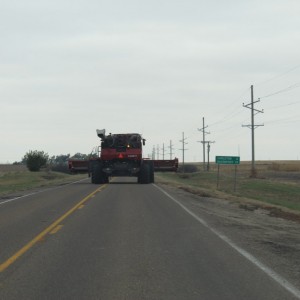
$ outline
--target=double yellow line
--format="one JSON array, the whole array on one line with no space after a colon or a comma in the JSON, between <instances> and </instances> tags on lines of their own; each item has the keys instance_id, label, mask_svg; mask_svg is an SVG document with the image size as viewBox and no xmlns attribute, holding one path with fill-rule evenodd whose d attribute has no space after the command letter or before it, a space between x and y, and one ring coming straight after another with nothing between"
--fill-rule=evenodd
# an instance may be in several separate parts
<instances>
[{"instance_id":1,"label":"double yellow line","mask_svg":"<svg viewBox=\"0 0 300 300\"><path fill-rule=\"evenodd\" d=\"M44 238L47 234L56 232L62 227L60 223L75 211L83 206L85 202L86 202L91 198L98 192L105 188L108 185L103 185L87 196L83 199L77 204L54 222L23 247L13 255L0 265L0 273L4 271L6 269L31 248L38 242Z\"/></svg>"}]
</instances>

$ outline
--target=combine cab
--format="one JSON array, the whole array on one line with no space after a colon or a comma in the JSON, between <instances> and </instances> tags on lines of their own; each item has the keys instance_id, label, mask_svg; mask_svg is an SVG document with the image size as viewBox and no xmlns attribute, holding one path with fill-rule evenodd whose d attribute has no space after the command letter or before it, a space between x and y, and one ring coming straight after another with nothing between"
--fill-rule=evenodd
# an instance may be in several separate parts
<instances>
[{"instance_id":1,"label":"combine cab","mask_svg":"<svg viewBox=\"0 0 300 300\"><path fill-rule=\"evenodd\" d=\"M91 178L91 182L95 184L108 183L110 177L117 176L126 176L137 177L137 182L143 184L154 183L154 171L177 171L178 165L178 159L170 160L151 160L142 158L142 146L145 145L145 141L139 133L113 134L105 135L105 129L96 131L98 136L101 140L101 148L99 152L99 157L86 161L81 164L74 160L69 160L69 169L74 172L85 169Z\"/></svg>"}]
</instances>

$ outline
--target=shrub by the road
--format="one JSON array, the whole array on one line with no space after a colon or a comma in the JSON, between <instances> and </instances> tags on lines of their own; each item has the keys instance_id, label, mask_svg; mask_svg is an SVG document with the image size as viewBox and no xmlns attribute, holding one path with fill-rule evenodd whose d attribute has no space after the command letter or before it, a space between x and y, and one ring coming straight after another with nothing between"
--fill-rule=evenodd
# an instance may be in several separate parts
<instances>
[{"instance_id":1,"label":"shrub by the road","mask_svg":"<svg viewBox=\"0 0 300 300\"><path fill-rule=\"evenodd\" d=\"M184 165L180 165L178 169L178 173L193 173L198 172L198 169L196 165L190 164L186 164L183 166Z\"/></svg>"},{"instance_id":2,"label":"shrub by the road","mask_svg":"<svg viewBox=\"0 0 300 300\"><path fill-rule=\"evenodd\" d=\"M55 164L51 164L50 169L51 167L51 171L65 173L69 174L70 172L69 168L67 163L53 163Z\"/></svg>"},{"instance_id":3,"label":"shrub by the road","mask_svg":"<svg viewBox=\"0 0 300 300\"><path fill-rule=\"evenodd\" d=\"M49 158L48 154L43 151L39 151L35 150L34 151L30 150L32 151L27 152L23 158L23 160L22 160L30 171L35 172L39 171L42 167L46 166L47 163Z\"/></svg>"}]
</instances>

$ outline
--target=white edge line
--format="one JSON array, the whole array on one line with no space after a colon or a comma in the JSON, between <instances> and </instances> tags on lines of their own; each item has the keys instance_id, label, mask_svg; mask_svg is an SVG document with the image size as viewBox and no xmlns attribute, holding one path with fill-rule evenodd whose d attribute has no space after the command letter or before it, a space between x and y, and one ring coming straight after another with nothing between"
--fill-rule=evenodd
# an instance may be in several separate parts
<instances>
[{"instance_id":1,"label":"white edge line","mask_svg":"<svg viewBox=\"0 0 300 300\"><path fill-rule=\"evenodd\" d=\"M238 246L233 242L226 236L218 231L212 227L205 221L190 210L172 196L161 188L155 184L153 184L154 186L172 200L177 204L184 210L204 226L216 235L249 261L252 263L283 287L300 300L300 290L298 289L287 280L265 265L261 262L255 257L251 254L242 248Z\"/></svg>"},{"instance_id":2,"label":"white edge line","mask_svg":"<svg viewBox=\"0 0 300 300\"><path fill-rule=\"evenodd\" d=\"M38 194L46 191L58 189L66 186L70 185L86 180L86 178L79 180L74 182L63 184L59 186L48 188L31 193L14 198L3 201L0 202L0 206L1 205L18 200L22 198L26 198L26 197Z\"/></svg>"}]
</instances>

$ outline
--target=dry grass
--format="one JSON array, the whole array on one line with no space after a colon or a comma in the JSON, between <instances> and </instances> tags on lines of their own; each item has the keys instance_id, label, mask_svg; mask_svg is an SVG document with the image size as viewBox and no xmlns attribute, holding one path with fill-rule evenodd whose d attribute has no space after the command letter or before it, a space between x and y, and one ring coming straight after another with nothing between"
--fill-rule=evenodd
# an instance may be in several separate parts
<instances>
[{"instance_id":1,"label":"dry grass","mask_svg":"<svg viewBox=\"0 0 300 300\"><path fill-rule=\"evenodd\" d=\"M23 165L19 165L5 164L0 164L0 173L15 172L19 172L26 171L27 169L27 167Z\"/></svg>"},{"instance_id":2,"label":"dry grass","mask_svg":"<svg viewBox=\"0 0 300 300\"><path fill-rule=\"evenodd\" d=\"M26 191L26 190L48 186L58 185L78 180L87 176L85 175L74 175L66 174L59 172L54 172L47 170L43 170L39 172L32 172L28 171L26 167L21 165L0 165L0 198L4 196L18 192Z\"/></svg>"},{"instance_id":3,"label":"dry grass","mask_svg":"<svg viewBox=\"0 0 300 300\"><path fill-rule=\"evenodd\" d=\"M237 166L237 178L235 186L235 165L219 165L219 181L217 180L218 176L218 165L212 163L209 172L203 172L203 166L198 164L199 172L191 174L161 174L157 173L156 179L178 185L181 187L204 192L216 197L219 192L224 193L225 198L231 196L258 201L267 205L273 205L294 211L300 212L300 161L260 161L256 163L257 178L250 178L251 172L251 162L243 162Z\"/></svg>"},{"instance_id":4,"label":"dry grass","mask_svg":"<svg viewBox=\"0 0 300 300\"><path fill-rule=\"evenodd\" d=\"M257 178L274 180L283 182L288 183L296 183L300 182L300 160L294 161L256 161L255 165ZM239 165L237 165L238 176L248 178L251 174L252 165L250 161L244 161ZM220 172L224 175L233 176L234 172L234 165L220 165L219 168ZM210 163L210 172L214 173L218 173L218 165L214 163ZM203 171L203 164L195 163L199 171Z\"/></svg>"},{"instance_id":5,"label":"dry grass","mask_svg":"<svg viewBox=\"0 0 300 300\"><path fill-rule=\"evenodd\" d=\"M265 171L274 171L295 172L300 172L300 160L290 161L283 161L277 160L279 161L257 161L255 162L255 166L258 172ZM250 172L251 170L252 165L251 161L242 161L240 165L238 165L239 170L243 172ZM211 164L210 162L210 170L215 171L218 169L218 165L212 162ZM199 170L203 170L203 165L199 163L195 163ZM222 168L232 168L232 165L221 165Z\"/></svg>"}]
</instances>

